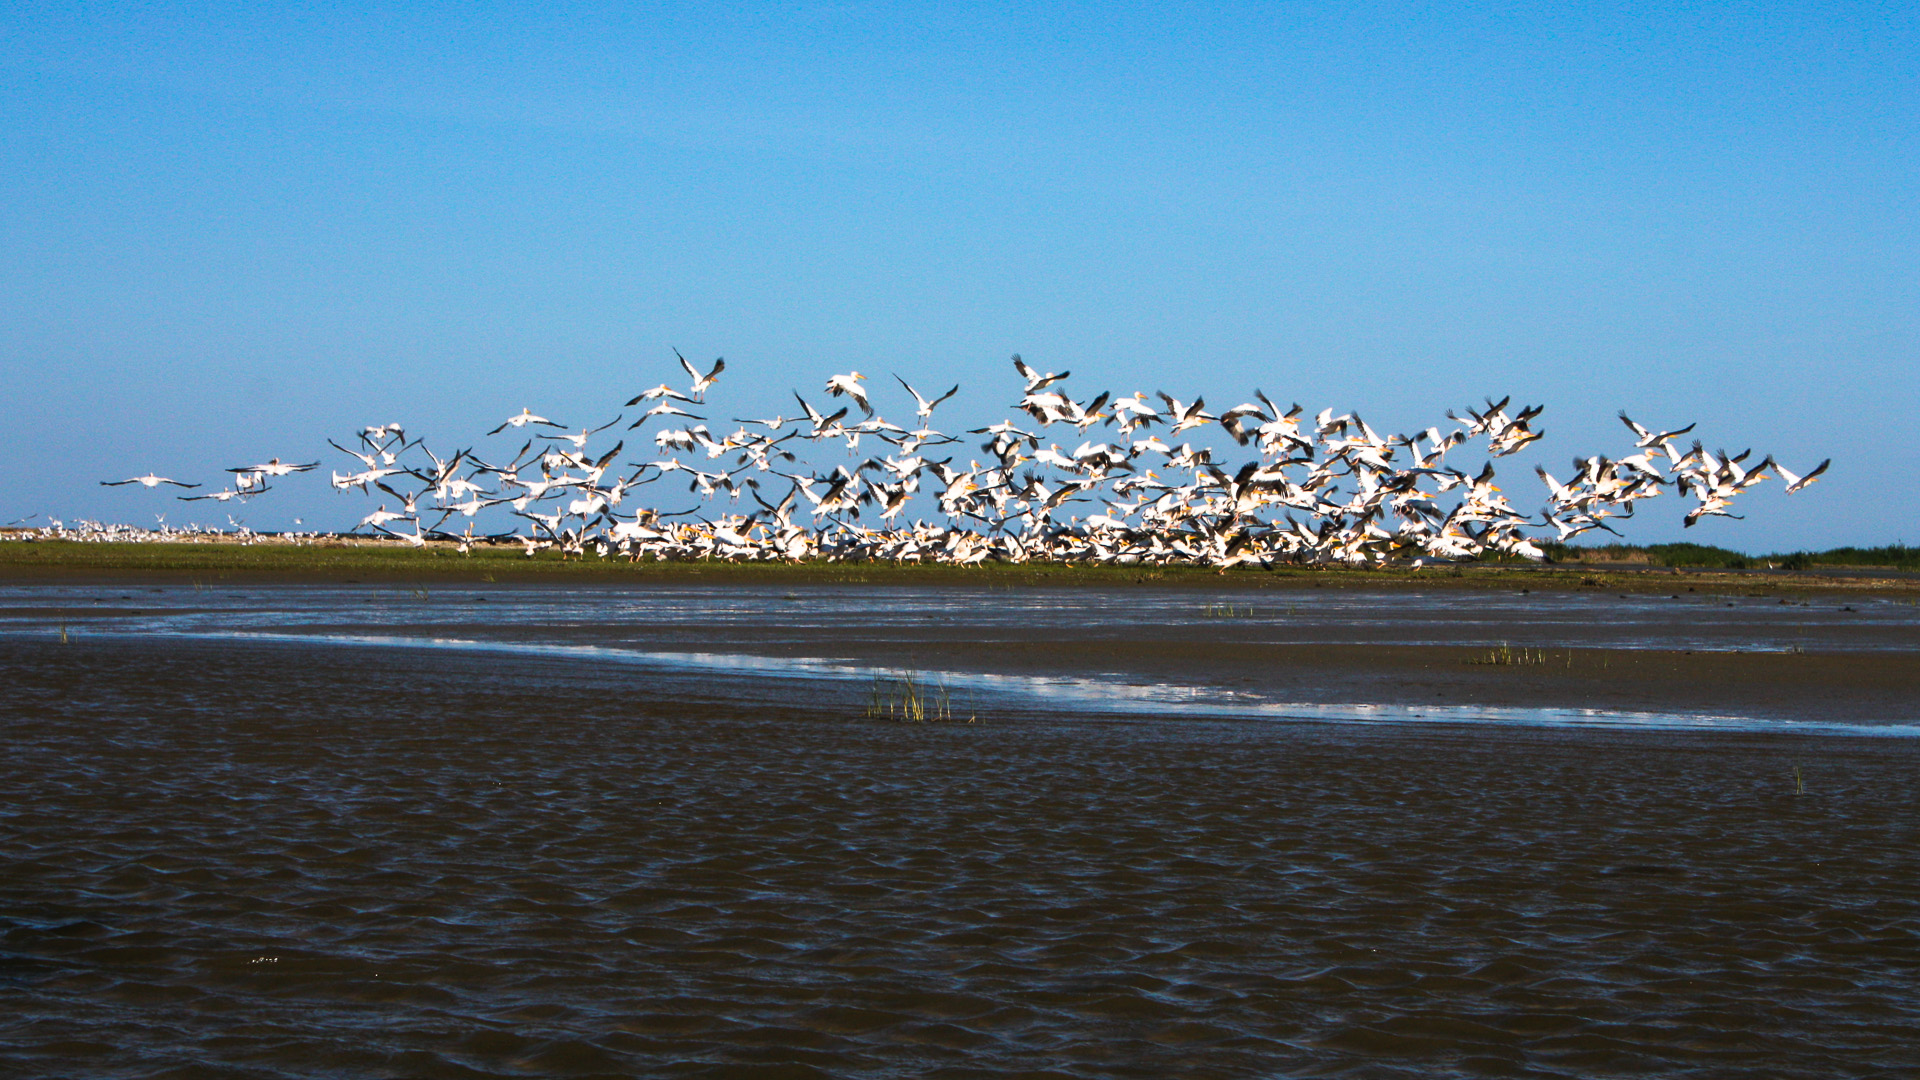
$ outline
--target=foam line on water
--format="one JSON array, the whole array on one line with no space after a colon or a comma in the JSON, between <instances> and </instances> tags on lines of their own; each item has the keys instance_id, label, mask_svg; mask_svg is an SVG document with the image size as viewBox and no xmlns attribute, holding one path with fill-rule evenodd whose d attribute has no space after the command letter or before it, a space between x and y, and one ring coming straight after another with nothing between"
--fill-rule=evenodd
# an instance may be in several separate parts
<instances>
[{"instance_id":1,"label":"foam line on water","mask_svg":"<svg viewBox=\"0 0 1920 1080\"><path fill-rule=\"evenodd\" d=\"M1270 701L1245 692L1167 683L1129 683L1112 677L1040 676L916 669L913 676L924 686L944 686L950 691L975 692L1043 711L1374 724L1427 723L1513 727L1602 728L1624 730L1920 737L1920 725L1773 720L1733 715L1665 713L1574 708L1461 705L1407 705L1359 702L1322 703ZM740 672L775 678L824 680L849 685L902 677L905 669L845 662L821 657L772 657L752 653L642 650L578 644L493 641L469 638L364 634L313 634L248 631L162 631L134 634L98 634L89 636L294 643L350 647L452 650L611 663L670 672ZM0 630L1 635L50 637L52 632Z\"/></svg>"}]
</instances>

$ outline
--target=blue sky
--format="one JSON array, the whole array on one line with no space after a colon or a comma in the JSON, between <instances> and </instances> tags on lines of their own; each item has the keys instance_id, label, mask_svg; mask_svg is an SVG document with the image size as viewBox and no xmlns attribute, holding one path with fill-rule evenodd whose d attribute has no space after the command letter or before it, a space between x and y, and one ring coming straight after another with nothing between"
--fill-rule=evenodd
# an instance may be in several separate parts
<instances>
[{"instance_id":1,"label":"blue sky","mask_svg":"<svg viewBox=\"0 0 1920 1080\"><path fill-rule=\"evenodd\" d=\"M1918 540L1920 346L1920 21L1911 5L1060 5L476 6L14 5L0 11L0 403L14 436L0 455L0 523L33 514L140 522L225 516L97 481L152 470L198 480L266 456L320 457L326 436L397 418L441 446L465 445L522 405L575 424L604 422L636 390L678 375L670 348L730 365L714 396L733 416L765 415L849 368L964 388L954 419L997 419L1017 392L1006 356L1075 372L1075 390L1166 390L1231 405L1251 393L1362 411L1377 428L1418 429L1488 394L1547 404L1542 452L1510 465L1509 489L1533 491L1530 463L1625 449L1616 409L1655 425L1699 421L1709 443L1776 453L1793 468L1834 457L1830 479L1791 500L1764 489L1747 499L1750 521L1703 523L1686 537L1753 550ZM250 524L349 524L371 507L314 483L247 506ZM1672 499L1633 522L1633 540L1678 539L1682 506Z\"/></svg>"}]
</instances>

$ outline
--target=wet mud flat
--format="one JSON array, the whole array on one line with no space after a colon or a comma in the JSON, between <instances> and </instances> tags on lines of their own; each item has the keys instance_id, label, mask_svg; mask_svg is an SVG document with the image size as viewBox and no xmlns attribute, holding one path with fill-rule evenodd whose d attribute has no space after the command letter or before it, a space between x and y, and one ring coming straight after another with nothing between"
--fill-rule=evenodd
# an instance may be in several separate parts
<instances>
[{"instance_id":1,"label":"wet mud flat","mask_svg":"<svg viewBox=\"0 0 1920 1080\"><path fill-rule=\"evenodd\" d=\"M0 588L0 634L190 638L259 638L391 648L574 652L585 663L701 667L737 686L783 669L835 667L851 679L870 671L912 673L1000 699L1020 685L1083 710L1313 713L1313 706L1362 705L1433 718L1481 707L1760 721L1772 724L1920 725L1920 606L1906 598L1787 598L1679 592L1670 596L1308 589L1295 596L1173 588L1154 590L836 586L577 586L484 583L455 586L99 586L56 582Z\"/></svg>"},{"instance_id":2,"label":"wet mud flat","mask_svg":"<svg viewBox=\"0 0 1920 1080\"><path fill-rule=\"evenodd\" d=\"M519 655L77 636L0 641L0 1074L51 1076L1170 1076L1900 1076L1920 1072L1920 739L986 714L975 724L909 725L866 719L855 701L777 680L690 678Z\"/></svg>"},{"instance_id":3,"label":"wet mud flat","mask_svg":"<svg viewBox=\"0 0 1920 1080\"><path fill-rule=\"evenodd\" d=\"M0 635L305 640L311 648L335 644L577 654L583 662L708 668L712 679L741 687L802 666L859 680L869 671L911 672L993 697L1039 693L1083 711L1286 712L1293 706L1379 706L1431 718L1477 707L1754 720L1779 725L1920 726L1920 605L1905 597L1783 597L1681 592L1665 595L1309 589L1283 598L1252 591L833 586L468 584L446 588L417 585L99 586L53 583L0 586Z\"/></svg>"}]
</instances>

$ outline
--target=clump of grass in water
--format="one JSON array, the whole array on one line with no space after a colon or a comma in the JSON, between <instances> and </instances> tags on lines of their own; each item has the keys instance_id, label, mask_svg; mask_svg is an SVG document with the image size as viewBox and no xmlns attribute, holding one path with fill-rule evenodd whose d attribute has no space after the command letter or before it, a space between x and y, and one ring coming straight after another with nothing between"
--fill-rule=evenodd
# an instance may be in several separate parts
<instances>
[{"instance_id":1,"label":"clump of grass in water","mask_svg":"<svg viewBox=\"0 0 1920 1080\"><path fill-rule=\"evenodd\" d=\"M1213 618L1249 618L1254 616L1254 609L1251 605L1238 607L1230 603L1213 603L1209 602L1203 609L1202 613L1204 617Z\"/></svg>"},{"instance_id":2,"label":"clump of grass in water","mask_svg":"<svg viewBox=\"0 0 1920 1080\"><path fill-rule=\"evenodd\" d=\"M1469 658L1464 662L1470 665L1489 666L1545 666L1549 661L1545 650L1532 650L1524 648L1517 651L1513 650L1508 643L1503 642L1498 649L1491 649L1482 657ZM1567 666L1571 667L1571 653L1569 653Z\"/></svg>"},{"instance_id":3,"label":"clump of grass in water","mask_svg":"<svg viewBox=\"0 0 1920 1080\"><path fill-rule=\"evenodd\" d=\"M1483 656L1466 658L1465 664L1479 666L1559 666L1570 672L1575 669L1575 650L1567 649L1561 657L1556 659L1545 649L1527 649L1513 650L1509 644L1503 643L1498 649L1491 649ZM1582 662L1583 669L1596 668L1601 671L1609 671L1611 667L1611 655L1603 651L1597 658L1587 657Z\"/></svg>"},{"instance_id":4,"label":"clump of grass in water","mask_svg":"<svg viewBox=\"0 0 1920 1080\"><path fill-rule=\"evenodd\" d=\"M1796 765L1794 768L1794 774L1796 785L1796 795L1805 795L1805 787L1800 767Z\"/></svg>"},{"instance_id":5,"label":"clump of grass in water","mask_svg":"<svg viewBox=\"0 0 1920 1080\"><path fill-rule=\"evenodd\" d=\"M866 712L867 718L897 720L912 723L954 722L960 719L954 712L952 696L944 678L930 687L918 673L909 671L893 676L876 676L873 681ZM975 724L977 717L969 713L962 722Z\"/></svg>"}]
</instances>

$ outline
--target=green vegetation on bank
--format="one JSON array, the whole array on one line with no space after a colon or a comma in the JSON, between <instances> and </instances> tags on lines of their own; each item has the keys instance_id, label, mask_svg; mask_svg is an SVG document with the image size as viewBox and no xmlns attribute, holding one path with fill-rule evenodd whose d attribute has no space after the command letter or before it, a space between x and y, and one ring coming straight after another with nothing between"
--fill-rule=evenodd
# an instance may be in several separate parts
<instances>
[{"instance_id":1,"label":"green vegetation on bank","mask_svg":"<svg viewBox=\"0 0 1920 1080\"><path fill-rule=\"evenodd\" d=\"M1556 548L1548 565L1502 562L1372 570L1283 566L1272 570L1030 563L976 565L821 562L798 563L638 562L593 557L565 559L550 550L530 558L516 546L479 547L464 555L449 546L421 548L375 543L100 543L0 540L0 581L148 578L203 584L250 581L501 583L567 582L1029 586L1132 585L1251 588L1348 587L1489 587L1671 591L1698 584L1724 590L1732 579L1758 589L1888 588L1904 592L1920 587L1920 581L1901 572L1919 570L1912 548L1847 549L1794 556L1754 557L1693 544Z\"/></svg>"},{"instance_id":2,"label":"green vegetation on bank","mask_svg":"<svg viewBox=\"0 0 1920 1080\"><path fill-rule=\"evenodd\" d=\"M1558 544L1544 545L1548 555L1555 563L1620 563L1675 568L1744 570L1773 569L1795 571L1822 568L1872 568L1911 571L1920 570L1920 548L1899 544L1867 548L1847 546L1820 552L1801 551L1764 555L1749 555L1723 548L1690 543L1675 543L1642 546L1623 544L1581 546Z\"/></svg>"},{"instance_id":3,"label":"green vegetation on bank","mask_svg":"<svg viewBox=\"0 0 1920 1080\"><path fill-rule=\"evenodd\" d=\"M1089 566L1048 563L957 565L871 562L811 562L639 561L594 556L566 558L551 549L529 557L519 546L483 546L463 555L449 545L418 548L393 543L112 543L0 540L0 579L148 576L211 581L248 578L347 582L403 579L490 582L576 581L1006 585L1216 582L1222 573L1202 567ZM1232 572L1239 577L1272 575L1255 570ZM1322 572L1302 569L1277 574L1317 574ZM1367 571L1335 572L1372 576Z\"/></svg>"}]
</instances>

